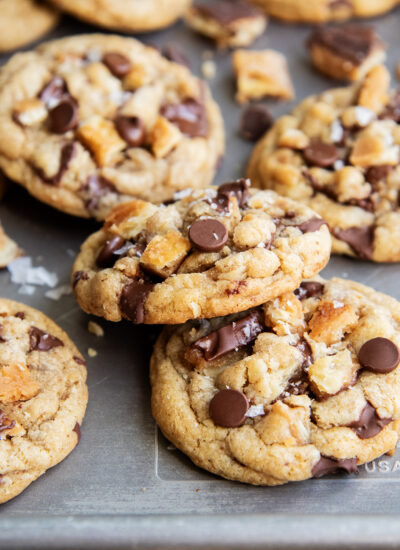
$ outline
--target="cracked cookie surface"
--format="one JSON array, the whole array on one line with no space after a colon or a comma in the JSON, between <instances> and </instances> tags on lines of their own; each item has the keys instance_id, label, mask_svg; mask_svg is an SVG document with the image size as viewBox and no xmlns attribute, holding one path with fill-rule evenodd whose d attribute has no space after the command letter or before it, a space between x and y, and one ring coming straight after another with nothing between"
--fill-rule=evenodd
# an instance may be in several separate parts
<instances>
[{"instance_id":1,"label":"cracked cookie surface","mask_svg":"<svg viewBox=\"0 0 400 550\"><path fill-rule=\"evenodd\" d=\"M244 310L297 287L303 277L310 277L322 270L329 258L331 242L327 224L307 207L268 191L249 189L249 180L240 180L218 187L210 187L204 190L187 190L178 194L174 203L160 206L137 200L119 206L111 213L102 229L90 236L82 246L73 268L72 282L77 300L83 310L116 322L123 317L137 323L160 323L173 324L196 318L207 318Z\"/></svg>"},{"instance_id":2,"label":"cracked cookie surface","mask_svg":"<svg viewBox=\"0 0 400 550\"><path fill-rule=\"evenodd\" d=\"M163 28L170 25L183 15L192 0L129 0L129 3L124 0L50 0L54 5L67 12L79 18L92 24L111 29L124 32L146 32Z\"/></svg>"},{"instance_id":3,"label":"cracked cookie surface","mask_svg":"<svg viewBox=\"0 0 400 550\"><path fill-rule=\"evenodd\" d=\"M345 88L334 89L306 99L289 115L281 117L256 145L249 162L248 173L256 187L269 188L295 200L302 201L316 211L328 222L333 238L333 252L380 262L400 262L400 165L400 94L389 90L390 77L385 67L377 66L370 70L361 83Z\"/></svg>"},{"instance_id":4,"label":"cracked cookie surface","mask_svg":"<svg viewBox=\"0 0 400 550\"><path fill-rule=\"evenodd\" d=\"M0 503L6 502L18 494L47 470L65 458L79 442L81 425L88 398L85 362L81 354L66 334L52 321L40 312L25 305L5 299L0 300Z\"/></svg>"},{"instance_id":5,"label":"cracked cookie surface","mask_svg":"<svg viewBox=\"0 0 400 550\"><path fill-rule=\"evenodd\" d=\"M32 0L0 0L0 52L12 50L25 45L41 37L51 30L57 23L59 19L59 15L58 11L46 4Z\"/></svg>"},{"instance_id":6,"label":"cracked cookie surface","mask_svg":"<svg viewBox=\"0 0 400 550\"><path fill-rule=\"evenodd\" d=\"M319 278L302 283L297 291L286 293L263 305L243 313L209 320L192 321L178 327L166 327L157 341L151 361L152 407L154 417L164 435L200 467L226 478L258 485L275 485L343 471L356 472L358 466L396 448L400 415L400 352L400 304L392 298L358 283L335 278L328 281Z\"/></svg>"},{"instance_id":7,"label":"cracked cookie surface","mask_svg":"<svg viewBox=\"0 0 400 550\"><path fill-rule=\"evenodd\" d=\"M129 199L138 198L163 202L172 197L173 193L190 185L196 188L204 187L211 182L224 150L224 134L221 114L206 85L181 65L166 60L154 48L148 47L133 39L109 35L90 34L71 37L43 44L33 51L15 55L2 69L0 77L0 167L10 178L24 186L33 196L54 207L73 215L103 219L114 206Z\"/></svg>"},{"instance_id":8,"label":"cracked cookie surface","mask_svg":"<svg viewBox=\"0 0 400 550\"><path fill-rule=\"evenodd\" d=\"M320 23L330 21L336 21L345 20L354 17L372 17L387 12L398 4L400 0L376 0L372 1L366 0L309 0L305 1L293 0L250 0L255 4L264 9L270 15L284 20L290 22L305 22Z\"/></svg>"}]
</instances>

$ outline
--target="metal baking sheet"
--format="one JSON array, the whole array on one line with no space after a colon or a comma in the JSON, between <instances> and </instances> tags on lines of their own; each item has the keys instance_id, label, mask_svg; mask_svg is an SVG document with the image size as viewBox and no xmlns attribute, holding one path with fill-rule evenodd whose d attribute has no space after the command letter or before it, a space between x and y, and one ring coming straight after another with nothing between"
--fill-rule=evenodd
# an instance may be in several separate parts
<instances>
[{"instance_id":1,"label":"metal baking sheet","mask_svg":"<svg viewBox=\"0 0 400 550\"><path fill-rule=\"evenodd\" d=\"M0 507L0 549L25 548L274 548L395 548L400 546L400 450L394 458L385 456L362 468L359 476L326 478L272 488L259 488L226 481L198 469L160 435L151 417L148 361L158 329L154 327L137 327L125 322L114 324L99 320L106 333L103 339L89 333L87 327L90 317L81 312L71 295L54 302L44 296L46 289L39 286L33 296L21 296L5 270L0 275L0 294L40 309L62 326L86 356L89 346L97 350L97 357L88 359L88 379L90 398L79 447L62 463L49 471L14 500ZM0 217L7 231L35 262L57 273L61 284L68 281L73 260L71 251L77 252L81 242L99 226L95 223L70 217L41 204L15 184L0 205ZM141 37L146 42L161 45L171 42L178 42L187 54L195 72L200 74L203 51L213 51L218 70L210 85L226 119L227 155L216 182L220 183L243 175L251 147L238 136L240 109L234 100L234 85L230 53L216 53L208 41L178 23L170 29ZM317 74L310 66L304 42L310 28L270 22L265 34L252 48L272 47L286 54L296 89L297 100L332 86L332 82ZM352 278L400 298L399 265L378 265L333 257L323 274L327 277L335 275ZM388 64L395 82L395 69L398 61L400 9L372 22L389 45ZM96 31L66 16L52 37ZM275 117L288 111L293 104L265 101Z\"/></svg>"}]
</instances>

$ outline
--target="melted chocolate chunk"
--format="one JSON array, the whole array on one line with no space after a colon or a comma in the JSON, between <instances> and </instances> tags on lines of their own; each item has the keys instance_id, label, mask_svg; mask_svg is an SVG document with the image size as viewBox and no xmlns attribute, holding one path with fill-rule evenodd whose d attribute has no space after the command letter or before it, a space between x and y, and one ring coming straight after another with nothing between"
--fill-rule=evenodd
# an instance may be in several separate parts
<instances>
[{"instance_id":1,"label":"melted chocolate chunk","mask_svg":"<svg viewBox=\"0 0 400 550\"><path fill-rule=\"evenodd\" d=\"M130 60L125 56L117 52L109 52L103 56L103 62L114 76L121 78L127 74L130 70L132 65Z\"/></svg>"},{"instance_id":2,"label":"melted chocolate chunk","mask_svg":"<svg viewBox=\"0 0 400 550\"><path fill-rule=\"evenodd\" d=\"M388 424L393 420L390 418L380 419L377 414L376 409L369 403L367 403L360 415L360 419L349 424L347 426L353 428L357 435L361 439L367 439L371 438L375 436Z\"/></svg>"},{"instance_id":3,"label":"melted chocolate chunk","mask_svg":"<svg viewBox=\"0 0 400 550\"><path fill-rule=\"evenodd\" d=\"M12 420L8 418L4 412L0 409L0 433L4 431L7 431L13 428L16 424L15 420Z\"/></svg>"},{"instance_id":4,"label":"melted chocolate chunk","mask_svg":"<svg viewBox=\"0 0 400 550\"><path fill-rule=\"evenodd\" d=\"M54 336L32 325L29 330L29 337L30 345L29 352L36 350L41 351L48 351L56 347L63 346L65 345L61 340Z\"/></svg>"},{"instance_id":5,"label":"melted chocolate chunk","mask_svg":"<svg viewBox=\"0 0 400 550\"><path fill-rule=\"evenodd\" d=\"M79 423L77 421L73 429L73 432L75 432L77 436L77 443L78 445L81 439L81 428Z\"/></svg>"},{"instance_id":6,"label":"melted chocolate chunk","mask_svg":"<svg viewBox=\"0 0 400 550\"><path fill-rule=\"evenodd\" d=\"M22 311L15 313L15 317L20 318L18 319L24 320L25 318L25 313Z\"/></svg>"},{"instance_id":7,"label":"melted chocolate chunk","mask_svg":"<svg viewBox=\"0 0 400 550\"><path fill-rule=\"evenodd\" d=\"M66 83L61 77L53 77L50 81L41 91L39 95L40 100L48 107L54 105L54 103L58 103L63 97L68 95L68 91Z\"/></svg>"},{"instance_id":8,"label":"melted chocolate chunk","mask_svg":"<svg viewBox=\"0 0 400 550\"><path fill-rule=\"evenodd\" d=\"M386 181L388 174L393 170L393 166L389 165L381 165L379 166L372 166L367 169L365 176L366 181L370 183L374 188L378 183L382 181Z\"/></svg>"},{"instance_id":9,"label":"melted chocolate chunk","mask_svg":"<svg viewBox=\"0 0 400 550\"><path fill-rule=\"evenodd\" d=\"M254 312L249 315L241 319L219 329L198 340L192 344L192 349L200 351L203 355L206 361L211 361L237 348L248 344L254 341L258 335L264 330L264 326L262 322L261 316L258 312Z\"/></svg>"},{"instance_id":10,"label":"melted chocolate chunk","mask_svg":"<svg viewBox=\"0 0 400 550\"><path fill-rule=\"evenodd\" d=\"M89 212L95 212L98 207L101 198L109 193L116 193L117 191L114 185L104 177L97 175L93 175L88 178L87 183L83 186L82 190L88 194L90 198L86 202L86 206Z\"/></svg>"},{"instance_id":11,"label":"melted chocolate chunk","mask_svg":"<svg viewBox=\"0 0 400 550\"><path fill-rule=\"evenodd\" d=\"M48 177L41 168L35 168L35 170L41 179L46 183L55 186L59 184L64 174L67 170L71 161L76 154L76 146L75 142L70 142L63 145L60 155L60 159L59 170L54 176Z\"/></svg>"},{"instance_id":12,"label":"melted chocolate chunk","mask_svg":"<svg viewBox=\"0 0 400 550\"><path fill-rule=\"evenodd\" d=\"M373 28L356 25L340 25L342 26L324 27L319 27L315 29L307 41L307 46L310 48L316 45L327 49L354 65L360 65L370 54L372 50L379 41Z\"/></svg>"},{"instance_id":13,"label":"melted chocolate chunk","mask_svg":"<svg viewBox=\"0 0 400 550\"><path fill-rule=\"evenodd\" d=\"M218 211L223 211L228 209L229 201L229 197L231 196L235 197L237 201L240 208L242 208L246 206L249 196L250 180L248 179L242 178L232 182L224 183L218 187L217 195L216 199L212 201L217 207Z\"/></svg>"},{"instance_id":14,"label":"melted chocolate chunk","mask_svg":"<svg viewBox=\"0 0 400 550\"><path fill-rule=\"evenodd\" d=\"M230 389L222 389L213 398L210 403L209 412L211 418L215 424L224 427L237 427L243 424L246 418L246 413L249 408L249 403L246 396L241 391Z\"/></svg>"},{"instance_id":15,"label":"melted chocolate chunk","mask_svg":"<svg viewBox=\"0 0 400 550\"><path fill-rule=\"evenodd\" d=\"M121 295L120 304L122 312L132 321L136 324L143 323L145 318L145 312L144 308L147 297L154 287L154 284L143 280L135 280L124 286Z\"/></svg>"},{"instance_id":16,"label":"melted chocolate chunk","mask_svg":"<svg viewBox=\"0 0 400 550\"><path fill-rule=\"evenodd\" d=\"M327 457L321 456L320 460L313 466L312 470L312 474L314 478L319 478L326 475L331 474L335 474L343 472L350 474L359 472L357 465L357 458L345 459L338 460L329 458Z\"/></svg>"},{"instance_id":17,"label":"melted chocolate chunk","mask_svg":"<svg viewBox=\"0 0 400 550\"><path fill-rule=\"evenodd\" d=\"M189 137L207 137L209 132L209 127L206 110L203 104L192 98L186 98L181 103L164 105L161 109L161 114L168 120L177 126L182 133Z\"/></svg>"},{"instance_id":18,"label":"melted chocolate chunk","mask_svg":"<svg viewBox=\"0 0 400 550\"><path fill-rule=\"evenodd\" d=\"M304 158L309 165L311 165L325 168L333 165L335 161L339 159L339 151L336 146L330 143L326 143L318 139L312 139L309 145L305 148L303 152Z\"/></svg>"},{"instance_id":19,"label":"melted chocolate chunk","mask_svg":"<svg viewBox=\"0 0 400 550\"><path fill-rule=\"evenodd\" d=\"M313 361L312 354L312 350L310 346L306 340L302 338L297 344L295 347L301 352L303 356L303 360L302 367L303 369L310 366L311 365ZM308 387L308 376L304 379L305 373L303 372L301 376L302 380L307 380L306 381Z\"/></svg>"},{"instance_id":20,"label":"melted chocolate chunk","mask_svg":"<svg viewBox=\"0 0 400 550\"><path fill-rule=\"evenodd\" d=\"M6 342L6 341L2 335L3 327L0 323L0 343L2 343Z\"/></svg>"},{"instance_id":21,"label":"melted chocolate chunk","mask_svg":"<svg viewBox=\"0 0 400 550\"><path fill-rule=\"evenodd\" d=\"M396 122L400 122L400 88L395 93L386 107L379 117L381 119L390 119Z\"/></svg>"},{"instance_id":22,"label":"melted chocolate chunk","mask_svg":"<svg viewBox=\"0 0 400 550\"><path fill-rule=\"evenodd\" d=\"M140 118L135 116L130 117L124 116L118 116L115 121L115 125L118 132L121 137L129 146L134 147L140 147L145 143L146 133L144 124Z\"/></svg>"},{"instance_id":23,"label":"melted chocolate chunk","mask_svg":"<svg viewBox=\"0 0 400 550\"><path fill-rule=\"evenodd\" d=\"M258 16L263 13L258 9L254 7L249 3L243 0L213 0L212 2L195 4L196 11L202 16L213 19L218 22L222 26L227 26L240 19L249 18L253 18Z\"/></svg>"},{"instance_id":24,"label":"melted chocolate chunk","mask_svg":"<svg viewBox=\"0 0 400 550\"><path fill-rule=\"evenodd\" d=\"M327 225L326 221L320 218L312 218L302 223L297 226L302 232L303 233L314 232L320 229L322 225Z\"/></svg>"},{"instance_id":25,"label":"melted chocolate chunk","mask_svg":"<svg viewBox=\"0 0 400 550\"><path fill-rule=\"evenodd\" d=\"M63 134L70 130L74 129L78 124L78 103L70 96L65 96L58 104L58 105L49 111L48 118L49 128L51 132L58 134Z\"/></svg>"},{"instance_id":26,"label":"melted chocolate chunk","mask_svg":"<svg viewBox=\"0 0 400 550\"><path fill-rule=\"evenodd\" d=\"M301 301L308 298L317 296L317 297L321 295L324 289L324 284L314 281L306 281L301 283L299 288L293 292Z\"/></svg>"},{"instance_id":27,"label":"melted chocolate chunk","mask_svg":"<svg viewBox=\"0 0 400 550\"><path fill-rule=\"evenodd\" d=\"M365 226L361 227L351 227L346 229L334 228L334 236L338 239L346 242L359 257L363 259L371 260L373 256L374 230L374 226Z\"/></svg>"},{"instance_id":28,"label":"melted chocolate chunk","mask_svg":"<svg viewBox=\"0 0 400 550\"><path fill-rule=\"evenodd\" d=\"M190 69L191 65L188 59L183 52L179 45L175 43L170 43L165 45L163 49L163 53L164 57L171 61L185 66Z\"/></svg>"},{"instance_id":29,"label":"melted chocolate chunk","mask_svg":"<svg viewBox=\"0 0 400 550\"><path fill-rule=\"evenodd\" d=\"M383 374L390 372L398 366L400 359L400 352L397 346L389 339L381 337L376 337L365 342L360 349L358 353L358 360L363 367L373 372Z\"/></svg>"},{"instance_id":30,"label":"melted chocolate chunk","mask_svg":"<svg viewBox=\"0 0 400 550\"><path fill-rule=\"evenodd\" d=\"M268 130L269 130L273 123L273 118L269 111L263 105L250 105L243 111L240 122L240 131L243 138L249 141L256 141Z\"/></svg>"},{"instance_id":31,"label":"melted chocolate chunk","mask_svg":"<svg viewBox=\"0 0 400 550\"><path fill-rule=\"evenodd\" d=\"M202 219L194 222L190 227L188 234L188 236L192 244L201 251L210 252L215 252L221 250L225 245L228 239L228 232L226 226L221 222L215 219Z\"/></svg>"},{"instance_id":32,"label":"melted chocolate chunk","mask_svg":"<svg viewBox=\"0 0 400 550\"><path fill-rule=\"evenodd\" d=\"M96 262L97 266L101 268L105 268L112 267L116 261L120 256L118 252L125 244L126 242L124 238L118 235L117 235L112 238L106 241L106 242L100 251L97 257Z\"/></svg>"},{"instance_id":33,"label":"melted chocolate chunk","mask_svg":"<svg viewBox=\"0 0 400 550\"><path fill-rule=\"evenodd\" d=\"M72 287L75 288L75 287L80 280L87 280L89 279L89 275L86 272L82 271L77 271L73 273L72 280Z\"/></svg>"},{"instance_id":34,"label":"melted chocolate chunk","mask_svg":"<svg viewBox=\"0 0 400 550\"><path fill-rule=\"evenodd\" d=\"M77 356L74 356L73 358L76 363L80 365L86 366L86 361L83 359Z\"/></svg>"},{"instance_id":35,"label":"melted chocolate chunk","mask_svg":"<svg viewBox=\"0 0 400 550\"><path fill-rule=\"evenodd\" d=\"M366 197L368 198L360 199L351 199L343 204L351 205L352 206L356 206L365 210L369 212L374 212L375 208L375 206L374 202L371 197Z\"/></svg>"}]
</instances>

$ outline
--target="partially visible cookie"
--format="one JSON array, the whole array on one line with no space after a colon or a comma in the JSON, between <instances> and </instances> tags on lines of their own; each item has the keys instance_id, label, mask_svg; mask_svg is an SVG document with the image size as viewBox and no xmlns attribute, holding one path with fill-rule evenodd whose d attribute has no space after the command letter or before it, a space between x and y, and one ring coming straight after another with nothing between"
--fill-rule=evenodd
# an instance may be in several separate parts
<instances>
[{"instance_id":1,"label":"partially visible cookie","mask_svg":"<svg viewBox=\"0 0 400 550\"><path fill-rule=\"evenodd\" d=\"M397 5L400 0L309 0L305 1L297 0L251 0L254 4L264 9L270 15L284 20L290 22L300 22L321 23L329 21L336 21L345 20L354 17L371 17L385 13Z\"/></svg>"},{"instance_id":2,"label":"partially visible cookie","mask_svg":"<svg viewBox=\"0 0 400 550\"><path fill-rule=\"evenodd\" d=\"M89 237L82 246L73 268L72 282L76 299L84 311L115 321L125 318L137 323L159 323L174 324L197 318L207 318L244 310L295 288L303 277L309 277L321 270L328 261L330 252L330 235L325 222L309 209L274 193L249 189L249 180L238 181L197 191L188 189L177 196L171 204L156 206L152 203L136 200L117 207L106 220L104 227Z\"/></svg>"},{"instance_id":3,"label":"partially visible cookie","mask_svg":"<svg viewBox=\"0 0 400 550\"><path fill-rule=\"evenodd\" d=\"M245 0L217 0L213 2L197 2L189 9L186 18L186 22L196 31L216 41L217 45L221 48L246 46L251 44L256 38L262 34L266 27L266 18L263 12Z\"/></svg>"},{"instance_id":4,"label":"partially visible cookie","mask_svg":"<svg viewBox=\"0 0 400 550\"><path fill-rule=\"evenodd\" d=\"M183 66L166 60L154 48L148 47L133 39L117 36L92 34L74 36L43 44L32 52L17 54L2 68L0 76L0 167L7 176L21 184L38 199L56 208L73 215L103 219L115 205L133 198L139 198L161 202L171 198L175 192L190 185L198 189L210 184L224 150L224 134L222 117L206 85Z\"/></svg>"},{"instance_id":5,"label":"partially visible cookie","mask_svg":"<svg viewBox=\"0 0 400 550\"><path fill-rule=\"evenodd\" d=\"M48 33L57 23L59 19L59 14L57 10L38 0L0 0L0 52L8 51L18 48L36 40Z\"/></svg>"},{"instance_id":6,"label":"partially visible cookie","mask_svg":"<svg viewBox=\"0 0 400 550\"><path fill-rule=\"evenodd\" d=\"M372 27L366 27L355 24L330 27L319 27L315 29L307 40L307 44L313 64L321 72L333 78L354 81L360 80L374 66L384 62L386 55L386 46L377 35Z\"/></svg>"},{"instance_id":7,"label":"partially visible cookie","mask_svg":"<svg viewBox=\"0 0 400 550\"><path fill-rule=\"evenodd\" d=\"M281 117L267 134L261 138L253 151L247 173L256 187L272 189L297 201L302 201L322 216L328 222L333 238L333 252L380 262L400 262L400 97L399 93L389 90L390 75L384 66L377 66L370 70L361 82L352 86L327 91L317 96L312 96L301 102L291 114Z\"/></svg>"},{"instance_id":8,"label":"partially visible cookie","mask_svg":"<svg viewBox=\"0 0 400 550\"><path fill-rule=\"evenodd\" d=\"M166 27L174 23L178 18L182 16L190 4L192 0L129 0L128 2L125 0L50 0L55 6L83 20L95 25L106 28L127 33L136 32L148 32Z\"/></svg>"},{"instance_id":9,"label":"partially visible cookie","mask_svg":"<svg viewBox=\"0 0 400 550\"><path fill-rule=\"evenodd\" d=\"M4 268L11 262L22 254L21 250L18 246L16 242L11 239L5 232L0 222L0 269Z\"/></svg>"},{"instance_id":10,"label":"partially visible cookie","mask_svg":"<svg viewBox=\"0 0 400 550\"><path fill-rule=\"evenodd\" d=\"M360 284L335 278L329 281L319 279L304 282L296 292L284 294L262 306L237 315L165 328L158 340L151 361L152 407L154 417L164 435L197 465L225 478L257 485L276 485L340 472L357 473L357 467L395 449L399 438L400 412L400 304L392 298Z\"/></svg>"},{"instance_id":11,"label":"partially visible cookie","mask_svg":"<svg viewBox=\"0 0 400 550\"><path fill-rule=\"evenodd\" d=\"M78 350L64 331L42 313L22 304L0 298L0 504L16 496L48 469L61 461L74 449L80 438L80 427L85 411L88 397L85 362Z\"/></svg>"}]
</instances>

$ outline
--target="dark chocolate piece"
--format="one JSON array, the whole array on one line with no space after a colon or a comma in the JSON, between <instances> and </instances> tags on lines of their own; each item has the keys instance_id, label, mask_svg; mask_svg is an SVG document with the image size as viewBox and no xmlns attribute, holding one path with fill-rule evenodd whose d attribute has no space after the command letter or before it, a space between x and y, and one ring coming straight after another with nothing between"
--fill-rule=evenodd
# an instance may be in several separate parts
<instances>
[{"instance_id":1,"label":"dark chocolate piece","mask_svg":"<svg viewBox=\"0 0 400 550\"><path fill-rule=\"evenodd\" d=\"M359 257L363 259L371 260L373 256L374 230L374 226L364 226L360 227L351 227L346 229L334 228L334 236L340 240L346 242Z\"/></svg>"},{"instance_id":2,"label":"dark chocolate piece","mask_svg":"<svg viewBox=\"0 0 400 550\"><path fill-rule=\"evenodd\" d=\"M388 424L393 420L390 418L380 419L377 414L376 409L369 403L367 403L360 415L360 418L356 421L354 421L347 426L353 428L357 435L361 439L367 439L371 438L375 436Z\"/></svg>"},{"instance_id":3,"label":"dark chocolate piece","mask_svg":"<svg viewBox=\"0 0 400 550\"><path fill-rule=\"evenodd\" d=\"M320 460L313 466L312 470L312 474L314 478L319 478L323 476L331 474L335 474L345 472L349 474L354 473L359 473L357 465L357 458L335 460L327 457L321 456Z\"/></svg>"},{"instance_id":4,"label":"dark chocolate piece","mask_svg":"<svg viewBox=\"0 0 400 550\"><path fill-rule=\"evenodd\" d=\"M216 425L229 428L233 427L237 427L243 424L246 418L246 413L249 408L249 403L246 396L240 391L232 389L222 389L213 398L210 403L209 410L210 417Z\"/></svg>"},{"instance_id":5,"label":"dark chocolate piece","mask_svg":"<svg viewBox=\"0 0 400 550\"><path fill-rule=\"evenodd\" d=\"M120 304L122 312L132 321L136 324L144 323L145 313L144 308L147 296L152 290L155 284L142 280L135 280L124 286L121 295Z\"/></svg>"},{"instance_id":6,"label":"dark chocolate piece","mask_svg":"<svg viewBox=\"0 0 400 550\"><path fill-rule=\"evenodd\" d=\"M29 337L30 345L29 352L36 350L41 351L48 351L56 347L63 346L65 345L61 340L54 336L32 325L29 330Z\"/></svg>"},{"instance_id":7,"label":"dark chocolate piece","mask_svg":"<svg viewBox=\"0 0 400 550\"><path fill-rule=\"evenodd\" d=\"M207 137L209 132L209 127L206 109L202 103L192 98L185 98L181 103L164 105L161 109L161 114L168 120L177 126L182 133L189 137Z\"/></svg>"},{"instance_id":8,"label":"dark chocolate piece","mask_svg":"<svg viewBox=\"0 0 400 550\"><path fill-rule=\"evenodd\" d=\"M400 352L397 346L389 339L381 337L376 337L365 342L360 349L358 353L358 360L363 367L376 373L384 374L392 371L398 366L400 359Z\"/></svg>"},{"instance_id":9,"label":"dark chocolate piece","mask_svg":"<svg viewBox=\"0 0 400 550\"><path fill-rule=\"evenodd\" d=\"M210 252L215 252L221 250L225 245L228 239L228 231L223 223L215 219L202 219L194 222L190 227L188 234L190 240L193 245L201 251Z\"/></svg>"}]
</instances>

